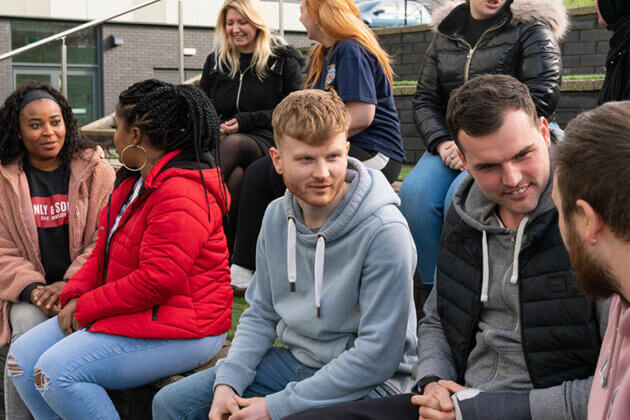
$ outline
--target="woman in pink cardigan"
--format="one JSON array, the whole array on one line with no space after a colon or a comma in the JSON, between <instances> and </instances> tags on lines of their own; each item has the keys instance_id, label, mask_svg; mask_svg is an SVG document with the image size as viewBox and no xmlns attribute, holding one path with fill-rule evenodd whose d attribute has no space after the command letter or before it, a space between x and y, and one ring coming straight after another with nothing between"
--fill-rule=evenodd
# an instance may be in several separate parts
<instances>
[{"instance_id":1,"label":"woman in pink cardigan","mask_svg":"<svg viewBox=\"0 0 630 420\"><path fill-rule=\"evenodd\" d=\"M0 109L0 228L0 346L6 345L34 326L57 314L59 293L67 281L84 263L93 248L96 237L99 212L106 202L114 182L114 171L104 158L103 150L80 134L75 117L67 100L56 90L46 84L30 83L18 89L10 95ZM18 364L9 358L5 374L5 406L7 418L27 417L29 413L7 376L23 374Z\"/></svg>"}]
</instances>

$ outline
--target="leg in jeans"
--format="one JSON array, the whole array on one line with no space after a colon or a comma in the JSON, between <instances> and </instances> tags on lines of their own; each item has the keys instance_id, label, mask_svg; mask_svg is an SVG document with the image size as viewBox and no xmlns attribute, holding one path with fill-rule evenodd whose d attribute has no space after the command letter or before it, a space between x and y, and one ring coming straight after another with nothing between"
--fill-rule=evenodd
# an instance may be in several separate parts
<instances>
[{"instance_id":1,"label":"leg in jeans","mask_svg":"<svg viewBox=\"0 0 630 420\"><path fill-rule=\"evenodd\" d=\"M418 420L419 414L419 406L411 405L411 398L412 394L402 394L400 395L392 396L379 399L370 399L338 404L326 407L312 409L300 412L287 417L283 420L318 420L322 419L333 420L344 420L348 419L361 420L388 420L392 419L403 420Z\"/></svg>"},{"instance_id":2,"label":"leg in jeans","mask_svg":"<svg viewBox=\"0 0 630 420\"><path fill-rule=\"evenodd\" d=\"M443 210L444 208L443 215L443 220L446 220L446 216L451 206L454 196L456 190L459 185L469 172L463 170L455 179L451 184L447 192L444 203Z\"/></svg>"},{"instance_id":3,"label":"leg in jeans","mask_svg":"<svg viewBox=\"0 0 630 420\"><path fill-rule=\"evenodd\" d=\"M450 185L460 172L452 170L446 166L438 155L425 152L420 160L403 181L399 194L401 201L400 210L407 220L416 245L418 256L418 271L424 284L432 284L437 258L438 250L442 227L444 200Z\"/></svg>"},{"instance_id":4,"label":"leg in jeans","mask_svg":"<svg viewBox=\"0 0 630 420\"><path fill-rule=\"evenodd\" d=\"M155 395L153 402L153 416L154 420L195 419L207 419L212 404L215 375L215 368L211 368L188 377L165 387ZM318 370L309 368L299 363L286 348L272 347L262 359L256 370L256 377L254 381L243 393L243 397L248 398L265 396L283 390L289 382L305 380Z\"/></svg>"},{"instance_id":5,"label":"leg in jeans","mask_svg":"<svg viewBox=\"0 0 630 420\"><path fill-rule=\"evenodd\" d=\"M193 369L211 359L221 348L225 335L186 340L142 339L81 331L65 336L59 327L56 316L34 328L15 342L10 351L25 372L34 372L34 376L13 377L16 387L29 408L36 418L93 419L119 419L118 414L104 389L122 389L135 387L181 372Z\"/></svg>"},{"instance_id":6,"label":"leg in jeans","mask_svg":"<svg viewBox=\"0 0 630 420\"><path fill-rule=\"evenodd\" d=\"M21 335L32 328L48 319L48 317L35 305L25 302L12 303L9 310L9 319L11 327L11 343L15 342ZM11 420L28 419L32 419L30 412L22 400L9 377L10 374L6 367L11 366L11 370L17 375L22 375L26 373L10 359L8 359L5 367L4 384L4 394L6 418Z\"/></svg>"}]
</instances>

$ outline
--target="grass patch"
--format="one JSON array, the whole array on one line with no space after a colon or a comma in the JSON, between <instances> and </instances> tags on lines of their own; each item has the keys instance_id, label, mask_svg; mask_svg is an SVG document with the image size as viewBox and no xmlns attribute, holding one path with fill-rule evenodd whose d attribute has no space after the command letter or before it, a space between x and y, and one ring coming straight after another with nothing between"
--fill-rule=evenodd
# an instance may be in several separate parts
<instances>
[{"instance_id":1,"label":"grass patch","mask_svg":"<svg viewBox=\"0 0 630 420\"><path fill-rule=\"evenodd\" d=\"M603 79L605 78L605 74L587 74L585 75L581 74L579 75L567 75L563 76L563 80L582 80L599 79Z\"/></svg>"},{"instance_id":2,"label":"grass patch","mask_svg":"<svg viewBox=\"0 0 630 420\"><path fill-rule=\"evenodd\" d=\"M242 314L249 306L244 298L235 296L232 311L233 309L232 318L232 324L227 336L227 340L232 340ZM276 338L273 346L278 347L287 347Z\"/></svg>"},{"instance_id":3,"label":"grass patch","mask_svg":"<svg viewBox=\"0 0 630 420\"><path fill-rule=\"evenodd\" d=\"M417 81L409 80L397 80L399 81L394 81L394 86L415 86L417 83Z\"/></svg>"},{"instance_id":4,"label":"grass patch","mask_svg":"<svg viewBox=\"0 0 630 420\"><path fill-rule=\"evenodd\" d=\"M232 310L233 311L232 316L232 324L227 337L228 340L232 340L241 315L248 306L244 298L240 297L235 297Z\"/></svg>"},{"instance_id":5,"label":"grass patch","mask_svg":"<svg viewBox=\"0 0 630 420\"><path fill-rule=\"evenodd\" d=\"M403 164L401 168L401 169L400 173L397 180L402 182L404 179L412 169L413 169L414 165L408 164Z\"/></svg>"}]
</instances>

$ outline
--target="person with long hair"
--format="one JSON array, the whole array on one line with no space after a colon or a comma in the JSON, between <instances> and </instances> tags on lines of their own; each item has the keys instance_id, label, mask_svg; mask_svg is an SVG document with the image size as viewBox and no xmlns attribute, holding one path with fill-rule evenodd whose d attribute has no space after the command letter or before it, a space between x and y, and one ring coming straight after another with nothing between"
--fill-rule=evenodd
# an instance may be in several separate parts
<instances>
[{"instance_id":1,"label":"person with long hair","mask_svg":"<svg viewBox=\"0 0 630 420\"><path fill-rule=\"evenodd\" d=\"M595 0L595 5L598 13L599 23L606 26L613 34L609 42L610 47L606 59L605 65L606 73L603 85L600 92L599 105L609 101L618 101L630 99L630 3L626 0Z\"/></svg>"},{"instance_id":2,"label":"person with long hair","mask_svg":"<svg viewBox=\"0 0 630 420\"><path fill-rule=\"evenodd\" d=\"M271 124L271 114L276 105L289 93L300 88L302 81L302 67L305 61L301 53L278 36L272 35L262 13L260 2L256 0L226 0L218 14L213 52L208 56L203 70L200 86L213 102L223 122L220 127L221 137L222 173L232 198L229 220L225 227L229 244L233 243L234 231L238 215L238 204L245 171L251 163L267 154L270 147L274 145Z\"/></svg>"},{"instance_id":3,"label":"person with long hair","mask_svg":"<svg viewBox=\"0 0 630 420\"><path fill-rule=\"evenodd\" d=\"M390 183L397 180L404 158L404 153L399 121L393 97L393 72L389 55L383 50L374 34L362 20L353 0L302 0L300 7L301 15L300 19L307 31L308 38L318 42L308 51L311 63L304 87L336 91L344 102L350 115L350 125L349 130L350 156L359 159L368 167L381 171ZM281 196L286 191L282 178L273 167L269 156L253 164L247 172L242 194L241 209L249 215L237 225L236 242L232 262L232 282L244 289L247 285L255 268L255 252L256 242L265 210L272 200Z\"/></svg>"},{"instance_id":4,"label":"person with long hair","mask_svg":"<svg viewBox=\"0 0 630 420\"><path fill-rule=\"evenodd\" d=\"M25 332L59 312L59 294L66 283L85 262L93 248L97 232L98 216L114 184L114 171L105 159L103 150L81 134L69 103L62 94L47 84L31 82L19 88L9 95L0 109L0 229L0 340L0 347L13 342ZM30 418L29 414L8 376L22 373L13 358L9 357L4 376L5 411L8 419Z\"/></svg>"},{"instance_id":5,"label":"person with long hair","mask_svg":"<svg viewBox=\"0 0 630 420\"><path fill-rule=\"evenodd\" d=\"M114 142L123 166L117 173L114 190L100 216L96 246L81 269L73 275L61 292L59 314L35 327L12 344L8 354L14 364L13 382L28 408L36 418L93 419L115 419L120 418L106 390L136 387L181 372L193 369L208 361L220 350L231 323L232 292L229 284L228 253L221 222L229 207L229 196L214 161L218 163L219 120L212 104L199 89L188 85L175 86L155 80L146 80L135 84L120 94L116 109ZM211 150L217 150L215 156L207 154Z\"/></svg>"},{"instance_id":6,"label":"person with long hair","mask_svg":"<svg viewBox=\"0 0 630 420\"><path fill-rule=\"evenodd\" d=\"M528 86L539 116L552 120L559 99L562 70L562 59L558 41L566 33L569 21L566 8L562 0L457 0L447 2L433 11L431 24L435 33L425 55L418 80L417 89L412 101L414 121L427 150L404 180L400 189L401 209L409 223L418 251L418 273L427 290L432 286L443 222L456 188L466 174L459 152L445 123L446 105L452 91L476 76L484 74L505 74L514 76ZM424 291L423 285L419 283L419 291Z\"/></svg>"}]
</instances>

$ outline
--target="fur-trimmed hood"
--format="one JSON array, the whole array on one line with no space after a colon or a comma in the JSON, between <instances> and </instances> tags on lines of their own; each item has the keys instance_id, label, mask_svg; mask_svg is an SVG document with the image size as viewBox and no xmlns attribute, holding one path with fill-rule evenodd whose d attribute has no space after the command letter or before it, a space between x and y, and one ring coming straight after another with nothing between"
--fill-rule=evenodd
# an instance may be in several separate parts
<instances>
[{"instance_id":1,"label":"fur-trimmed hood","mask_svg":"<svg viewBox=\"0 0 630 420\"><path fill-rule=\"evenodd\" d=\"M527 23L535 21L539 21L546 24L552 31L557 40L561 40L565 35L569 27L569 17L565 6L563 0L514 0L510 6L510 10L512 17L511 24ZM444 0L442 5L436 8L432 14L430 25L435 32L439 26L451 13L455 8L464 4L464 0Z\"/></svg>"}]
</instances>

